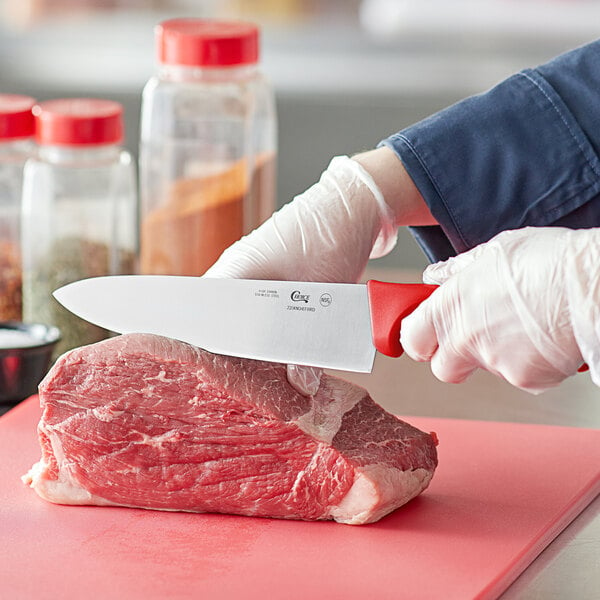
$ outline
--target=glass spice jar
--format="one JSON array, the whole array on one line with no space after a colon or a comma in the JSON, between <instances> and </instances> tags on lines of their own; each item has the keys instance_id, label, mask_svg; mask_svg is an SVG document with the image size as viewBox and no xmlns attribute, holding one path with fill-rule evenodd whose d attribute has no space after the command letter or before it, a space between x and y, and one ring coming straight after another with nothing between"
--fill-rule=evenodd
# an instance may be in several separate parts
<instances>
[{"instance_id":1,"label":"glass spice jar","mask_svg":"<svg viewBox=\"0 0 600 600\"><path fill-rule=\"evenodd\" d=\"M192 19L165 20L156 29L159 70L145 85L142 101L140 155L141 237L140 269L145 274L202 275L228 246L253 229L272 214L275 207L276 118L273 91L258 67L259 29L251 23Z\"/></svg>"},{"instance_id":2,"label":"glass spice jar","mask_svg":"<svg viewBox=\"0 0 600 600\"><path fill-rule=\"evenodd\" d=\"M39 156L26 162L24 173L22 227L23 281L23 312L26 320L57 326L62 334L55 356L71 348L98 341L108 336L108 332L80 319L62 307L51 295L54 290L68 283L87 277L136 273L137 207L135 171L131 155L120 147L123 136L122 106L109 100L80 98L52 100L33 107Z\"/></svg>"},{"instance_id":3,"label":"glass spice jar","mask_svg":"<svg viewBox=\"0 0 600 600\"><path fill-rule=\"evenodd\" d=\"M34 122L32 110L36 100L27 96L8 94L0 94L0 321L20 321L22 317L22 282L20 248L20 230L23 169L25 162L35 153L34 132Z\"/></svg>"}]
</instances>

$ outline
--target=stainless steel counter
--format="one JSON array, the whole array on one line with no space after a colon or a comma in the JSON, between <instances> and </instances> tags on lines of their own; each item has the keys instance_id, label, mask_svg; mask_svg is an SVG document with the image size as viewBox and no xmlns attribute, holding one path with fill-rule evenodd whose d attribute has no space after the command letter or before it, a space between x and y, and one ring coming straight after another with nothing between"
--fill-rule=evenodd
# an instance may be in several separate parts
<instances>
[{"instance_id":1,"label":"stainless steel counter","mask_svg":"<svg viewBox=\"0 0 600 600\"><path fill-rule=\"evenodd\" d=\"M428 364L414 362L405 356L393 359L378 355L372 375L343 373L344 377L366 388L377 402L395 414L546 424L600 429L600 389L593 384L588 374L579 374L556 388L536 396L523 392L484 372L477 372L466 382L460 385L444 384L432 375ZM552 542L502 596L502 600L597 600L600 596L600 496ZM420 273L390 269L371 269L367 273L367 277L391 281L419 281Z\"/></svg>"}]
</instances>

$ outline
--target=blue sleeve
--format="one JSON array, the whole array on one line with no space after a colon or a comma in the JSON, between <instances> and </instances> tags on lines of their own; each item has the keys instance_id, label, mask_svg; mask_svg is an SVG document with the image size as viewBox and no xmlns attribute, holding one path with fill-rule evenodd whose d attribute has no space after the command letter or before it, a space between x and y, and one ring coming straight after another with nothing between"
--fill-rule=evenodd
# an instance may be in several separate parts
<instances>
[{"instance_id":1,"label":"blue sleeve","mask_svg":"<svg viewBox=\"0 0 600 600\"><path fill-rule=\"evenodd\" d=\"M545 65L516 74L485 93L464 100L382 141L395 151L425 199L439 226L410 228L430 260L441 260L487 241L502 230L533 226L561 225L576 228L600 226L600 40L560 56Z\"/></svg>"}]
</instances>

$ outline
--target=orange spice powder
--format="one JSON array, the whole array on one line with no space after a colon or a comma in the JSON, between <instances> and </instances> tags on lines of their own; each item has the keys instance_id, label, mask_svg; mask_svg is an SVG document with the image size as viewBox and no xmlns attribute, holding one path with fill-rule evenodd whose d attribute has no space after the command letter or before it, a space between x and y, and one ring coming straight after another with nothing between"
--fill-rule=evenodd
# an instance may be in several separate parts
<instances>
[{"instance_id":1,"label":"orange spice powder","mask_svg":"<svg viewBox=\"0 0 600 600\"><path fill-rule=\"evenodd\" d=\"M268 217L272 211L274 161L272 156L263 156L257 162L257 166L249 181L249 175L246 161L239 161L228 169L217 174L199 178L182 179L173 184L165 202L149 214L142 222L141 237L140 270L145 274L162 274L196 276L202 275L218 258L225 249Z\"/></svg>"}]
</instances>

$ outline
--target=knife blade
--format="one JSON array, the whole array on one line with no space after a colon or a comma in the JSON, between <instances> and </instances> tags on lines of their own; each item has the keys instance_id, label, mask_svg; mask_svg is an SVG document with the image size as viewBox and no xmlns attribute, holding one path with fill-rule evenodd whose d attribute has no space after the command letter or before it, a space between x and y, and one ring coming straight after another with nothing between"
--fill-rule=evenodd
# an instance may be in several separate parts
<instances>
[{"instance_id":1,"label":"knife blade","mask_svg":"<svg viewBox=\"0 0 600 600\"><path fill-rule=\"evenodd\" d=\"M275 362L360 372L372 372L376 350L391 356L399 356L402 352L399 337L401 320L438 287L433 285L388 283L372 280L364 284L354 284L143 275L122 275L90 278L74 282L56 290L53 295L64 307L85 320L117 333L147 333L161 335L189 343L214 353Z\"/></svg>"}]
</instances>

